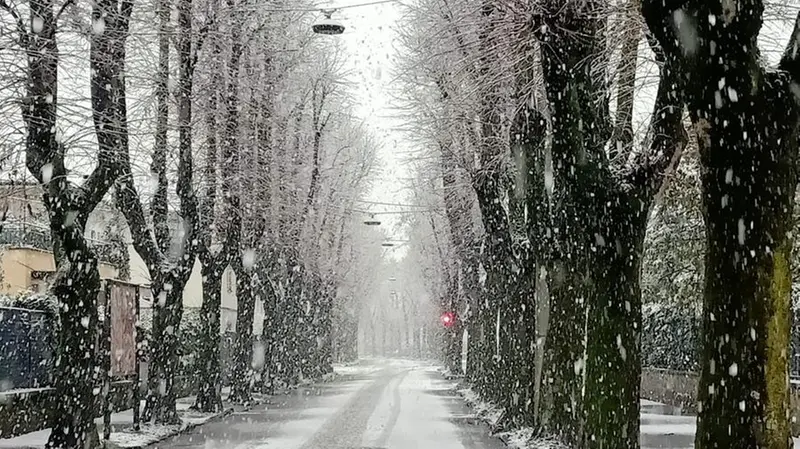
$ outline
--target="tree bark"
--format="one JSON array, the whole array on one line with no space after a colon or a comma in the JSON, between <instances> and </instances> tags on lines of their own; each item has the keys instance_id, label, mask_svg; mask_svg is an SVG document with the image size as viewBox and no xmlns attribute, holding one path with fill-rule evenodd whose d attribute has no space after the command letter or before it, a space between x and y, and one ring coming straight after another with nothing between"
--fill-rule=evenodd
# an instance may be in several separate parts
<instances>
[{"instance_id":1,"label":"tree bark","mask_svg":"<svg viewBox=\"0 0 800 449\"><path fill-rule=\"evenodd\" d=\"M127 151L122 155L122 175L115 190L118 202L130 228L134 247L147 265L152 282L151 287L154 297L153 341L158 343L151 346L152 358L148 396L142 416L143 420L163 424L179 422L176 407L175 376L179 362L177 353L183 304L182 292L188 280L197 257L199 218L195 195L192 188L193 164L191 135L193 75L199 43L192 52L191 0L185 0L178 7L178 22L181 32L178 41L179 70L178 91L178 116L179 138L178 173L176 191L180 201L181 214L188 228L183 240L183 252L175 264L170 263L153 231L149 229L142 204L134 184L130 160ZM123 100L118 105L121 121L126 119L125 104ZM127 129L120 134L125 141L123 145L127 149ZM105 122L101 128L110 128L115 122ZM158 166L153 169L157 172L163 168ZM154 164L159 160L154 157Z\"/></svg>"},{"instance_id":2,"label":"tree bark","mask_svg":"<svg viewBox=\"0 0 800 449\"><path fill-rule=\"evenodd\" d=\"M800 113L795 92L800 73L797 51L800 17L777 72L768 72L761 66L756 45L764 7L761 1L738 2L735 10L724 9L720 4L689 0L662 5L660 1L646 1L643 10L649 28L664 49L667 59L683 77L678 87L684 94L697 135L703 168L702 180L706 243L703 318L703 342L695 447L792 448L789 421L788 353L790 334L790 294L791 220L796 184L797 142ZM684 39L689 31L696 39Z\"/></svg>"},{"instance_id":3,"label":"tree bark","mask_svg":"<svg viewBox=\"0 0 800 449\"><path fill-rule=\"evenodd\" d=\"M456 163L451 142L442 142L440 146L440 152L445 211L449 229L450 242L458 258L457 269L454 278L456 290L450 295L453 300L450 309L456 316L456 322L448 339L454 347L453 352L458 359L458 366L451 367L461 372L461 349L463 333L466 329L468 333L467 372L471 378L477 368L475 363L477 350L477 319L478 265L473 249L478 239L475 235L469 208L471 203L463 199L459 192L458 167ZM458 297L458 283L460 279L465 295L464 299ZM443 94L443 100L447 100L447 95Z\"/></svg>"},{"instance_id":4,"label":"tree bark","mask_svg":"<svg viewBox=\"0 0 800 449\"><path fill-rule=\"evenodd\" d=\"M598 55L605 39L601 5L597 2L587 2L579 6L549 9L542 18L547 25L541 33L545 84L553 118L553 140L552 147L555 187L555 253L549 268L551 301L548 333L545 344L545 371L542 396L546 408L540 423L545 432L554 434L568 444L598 447L638 448L641 304L639 281L642 248L650 205L663 182L665 172L677 162L686 140L682 124L682 97L673 91L678 74L663 69L652 124L652 138L648 147L638 152L634 162L628 164L626 156L610 160L603 149L610 136L603 82L594 73L590 61ZM557 46L548 44L554 39L571 43ZM586 349L583 343L584 327L588 333Z\"/></svg>"},{"instance_id":5,"label":"tree bark","mask_svg":"<svg viewBox=\"0 0 800 449\"><path fill-rule=\"evenodd\" d=\"M200 219L202 232L201 247L198 252L202 273L203 301L201 306L202 332L197 356L199 384L194 408L203 412L216 412L222 409L220 352L221 338L220 318L222 278L230 258L231 249L226 244L215 253L212 247L214 243L217 223L216 211L217 195L217 154L218 150L217 137L218 89L211 87L206 110L206 125L207 131L204 179L206 192L203 199ZM229 210L229 231L227 237L237 229L236 217L239 211ZM221 56L221 49L217 37L212 35L214 42L212 61L217 62ZM212 86L219 86L223 83L218 65L212 75ZM223 172L224 176L228 176L231 169L227 168ZM233 198L229 193L226 198Z\"/></svg>"},{"instance_id":6,"label":"tree bark","mask_svg":"<svg viewBox=\"0 0 800 449\"><path fill-rule=\"evenodd\" d=\"M486 272L486 280L477 312L481 328L481 352L477 356L480 360L480 372L477 385L479 392L507 407L510 398L509 371L506 366L511 354L505 344L511 323L510 319L512 268L515 264L508 217L502 205L502 197L505 192L506 178L505 168L502 163L507 150L503 142L503 127L501 109L506 102L502 87L492 76L491 68L497 56L493 50L497 42L496 30L500 13L498 6L494 0L484 0L481 9L483 22L478 38L481 50L480 67L481 82L480 107L481 137L478 150L482 169L473 176L472 182L477 198L485 230L484 249L481 262Z\"/></svg>"},{"instance_id":7,"label":"tree bark","mask_svg":"<svg viewBox=\"0 0 800 449\"><path fill-rule=\"evenodd\" d=\"M546 203L544 177L544 141L546 130L546 123L539 113L528 106L529 100L523 97L524 105L518 113L510 134L517 137L511 142L512 151L519 154L517 160L523 162L516 168L519 172L517 181L523 184L513 189L525 195L523 220L524 224L523 229L527 238L527 246L521 250L519 278L517 282L515 296L518 300L516 316L520 317L516 328L515 363L515 384L518 390L509 418L518 426L531 426L535 424L536 413L535 406L536 383L535 372L537 349L537 307L535 295L538 269L547 260L548 246L547 242L548 214Z\"/></svg>"},{"instance_id":8,"label":"tree bark","mask_svg":"<svg viewBox=\"0 0 800 449\"><path fill-rule=\"evenodd\" d=\"M231 393L228 400L236 403L249 404L252 400L253 371L251 367L251 363L253 356L253 323L256 294L258 287L257 282L251 271L242 269L237 269L236 289L237 299L236 339L234 352L233 371L231 382Z\"/></svg>"},{"instance_id":9,"label":"tree bark","mask_svg":"<svg viewBox=\"0 0 800 449\"><path fill-rule=\"evenodd\" d=\"M148 394L146 400L146 405L142 415L143 422L150 421L161 424L179 424L180 420L178 416L176 406L177 394L175 390L176 379L175 375L178 371L178 351L180 338L180 323L183 309L182 294L185 281L175 276L180 274L171 271L167 271L156 275L152 280L151 287L154 296L152 337L153 344L148 377Z\"/></svg>"},{"instance_id":10,"label":"tree bark","mask_svg":"<svg viewBox=\"0 0 800 449\"><path fill-rule=\"evenodd\" d=\"M202 263L203 291L203 302L201 306L202 334L197 356L200 381L194 408L203 412L217 412L222 410L221 388L222 384L220 360L220 319L222 280L225 265L215 260Z\"/></svg>"},{"instance_id":11,"label":"tree bark","mask_svg":"<svg viewBox=\"0 0 800 449\"><path fill-rule=\"evenodd\" d=\"M99 148L96 167L82 186L74 186L68 180L64 162L66 149L56 139L58 68L59 55L56 39L57 19L52 2L46 0L30 2L30 31L26 30L14 8L3 5L18 21L19 40L28 55L28 81L22 108L22 116L26 126L26 165L33 176L42 184L44 204L48 212L57 272L52 291L58 300L61 326L56 354L54 387L59 398L51 415L52 430L45 447L54 449L90 448L100 446L94 421L95 399L94 389L98 382L95 346L98 319L96 299L101 289L97 258L84 237L84 229L89 216L105 195L119 174L119 168L115 134L124 123L114 121L114 126L98 131ZM110 117L119 118L118 104L124 101L124 46L132 3L101 1L94 5L91 18L96 21L103 17L109 22L108 33L93 36L91 46L93 116L97 120Z\"/></svg>"},{"instance_id":12,"label":"tree bark","mask_svg":"<svg viewBox=\"0 0 800 449\"><path fill-rule=\"evenodd\" d=\"M597 2L593 0L579 7L574 5L563 8L556 2L549 2L543 20L546 25L540 35L545 88L552 115L553 210L554 239L548 263L548 279L550 295L550 312L544 350L545 368L542 383L542 412L540 422L543 432L554 436L567 445L580 444L584 420L582 388L585 363L584 348L586 309L592 293L588 274L592 266L591 248L595 246L596 206L604 207L589 194L601 185L603 132L605 126L600 113L601 92L589 61L598 54L598 38L602 24L598 10ZM570 44L553 45L559 39Z\"/></svg>"},{"instance_id":13,"label":"tree bark","mask_svg":"<svg viewBox=\"0 0 800 449\"><path fill-rule=\"evenodd\" d=\"M262 303L264 310L262 341L265 351L264 362L264 370L262 371L261 386L262 393L272 394L274 391L278 368L275 354L279 351L278 345L280 341L277 331L277 324L281 318L277 316L278 309L277 308L278 293L276 290L274 281L268 278L266 282L265 290ZM273 270L273 265L270 256L266 271L267 275L271 275Z\"/></svg>"},{"instance_id":14,"label":"tree bark","mask_svg":"<svg viewBox=\"0 0 800 449\"><path fill-rule=\"evenodd\" d=\"M154 297L153 341L151 370L153 374L149 382L149 390L145 409L142 418L146 421L153 421L157 423L180 423L176 407L177 394L175 386L179 363L180 326L183 309L183 290L190 276L197 255L199 219L196 201L192 187L192 175L193 167L191 125L192 121L192 102L194 59L192 48L191 0L182 0L178 6L178 27L180 31L177 44L179 67L178 89L179 173L175 189L180 200L181 211L190 228L185 243L184 251L176 268L164 271L155 257L150 258L149 267ZM159 227L166 224L154 222L154 232L156 251L164 255L163 241L159 241ZM153 156L154 171L166 170L165 160L160 160L155 152ZM153 215L164 220L166 215Z\"/></svg>"},{"instance_id":15,"label":"tree bark","mask_svg":"<svg viewBox=\"0 0 800 449\"><path fill-rule=\"evenodd\" d=\"M169 122L169 90L168 86L170 70L170 22L171 4L170 0L159 0L157 13L158 19L159 61L157 74L155 94L156 100L156 125L151 165L151 175L156 181L156 190L151 201L150 208L152 219L154 236L160 250L165 253L169 250L171 240L168 219L168 192L169 184L167 176L167 160L168 146L167 137Z\"/></svg>"},{"instance_id":16,"label":"tree bark","mask_svg":"<svg viewBox=\"0 0 800 449\"><path fill-rule=\"evenodd\" d=\"M683 96L673 88L679 82L677 73L664 65L659 47L653 47L661 64L659 86L652 116L651 131L653 136L649 147L638 154L633 164L616 183L616 188L607 190L610 196L606 202L611 205L601 216L601 235L606 245L599 245L596 252L599 262L592 273L597 294L588 314L587 329L590 336L587 346L586 406L588 414L584 438L588 447L620 447L637 448L639 444L638 430L641 365L640 336L642 319L641 310L641 267L648 216L654 200L664 183L666 173L677 165L688 139L683 126ZM610 373L608 366L618 367Z\"/></svg>"}]
</instances>

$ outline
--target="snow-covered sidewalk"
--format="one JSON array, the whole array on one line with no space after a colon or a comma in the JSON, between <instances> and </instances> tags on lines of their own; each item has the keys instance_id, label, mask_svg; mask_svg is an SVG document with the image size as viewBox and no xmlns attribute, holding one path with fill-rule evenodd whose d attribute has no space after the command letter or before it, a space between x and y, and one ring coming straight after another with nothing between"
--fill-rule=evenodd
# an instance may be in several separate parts
<instances>
[{"instance_id":1,"label":"snow-covered sidewalk","mask_svg":"<svg viewBox=\"0 0 800 449\"><path fill-rule=\"evenodd\" d=\"M109 441L109 447L116 447L129 449L138 448L152 444L197 426L204 424L213 419L230 413L234 410L234 406L228 403L224 403L224 410L219 413L202 413L189 409L194 401L194 396L177 399L177 407L182 423L174 425L157 425L142 423L140 431L134 431L132 427L134 410L130 409L111 414L111 426L112 430ZM39 449L45 446L51 430L49 428L9 438L0 439L0 449ZM102 438L103 420L101 416L95 420Z\"/></svg>"},{"instance_id":2,"label":"snow-covered sidewalk","mask_svg":"<svg viewBox=\"0 0 800 449\"><path fill-rule=\"evenodd\" d=\"M683 415L674 407L658 402L642 399L641 404L640 427L640 441L642 449L690 449L694 447L694 441L696 430L696 416L690 415ZM477 418L481 419L494 429L502 416L502 411L493 404L483 401L471 388L464 388L457 391L463 397L475 413ZM539 441L533 438L533 429L524 428L500 433L498 435L511 449L549 449L555 447L550 441ZM794 449L800 449L800 438L794 438ZM452 384L452 388L458 388L456 384Z\"/></svg>"}]
</instances>

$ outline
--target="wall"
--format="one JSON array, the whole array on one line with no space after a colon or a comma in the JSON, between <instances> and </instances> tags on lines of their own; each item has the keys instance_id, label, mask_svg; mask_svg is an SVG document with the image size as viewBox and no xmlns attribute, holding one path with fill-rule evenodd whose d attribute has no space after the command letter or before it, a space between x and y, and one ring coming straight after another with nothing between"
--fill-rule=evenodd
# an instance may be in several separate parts
<instances>
[{"instance_id":1,"label":"wall","mask_svg":"<svg viewBox=\"0 0 800 449\"><path fill-rule=\"evenodd\" d=\"M698 376L696 373L662 369L647 368L642 370L641 389L641 396L646 399L663 403L681 408L684 413L694 413L696 405L696 395L698 380Z\"/></svg>"},{"instance_id":2,"label":"wall","mask_svg":"<svg viewBox=\"0 0 800 449\"><path fill-rule=\"evenodd\" d=\"M42 219L46 225L47 216L45 208L42 200L42 191L38 183L24 184L20 183L14 184L5 184L0 184L0 209L4 210L8 208L8 218L20 220Z\"/></svg>"},{"instance_id":3,"label":"wall","mask_svg":"<svg viewBox=\"0 0 800 449\"><path fill-rule=\"evenodd\" d=\"M198 259L196 259L189 279L183 291L183 301L184 307L192 308L201 306L202 302L202 280L201 265ZM131 282L140 285L150 285L151 281L149 271L145 263L135 250L131 243L128 247L130 260Z\"/></svg>"},{"instance_id":4,"label":"wall","mask_svg":"<svg viewBox=\"0 0 800 449\"><path fill-rule=\"evenodd\" d=\"M55 390L51 388L41 388L6 392L0 393L0 437L7 438L43 429L50 427L47 414L54 409L54 402L60 399L54 394ZM109 400L113 412L127 409L133 407L133 382L128 381L112 382ZM97 395L98 401L96 408L100 417L102 408L102 395Z\"/></svg>"},{"instance_id":5,"label":"wall","mask_svg":"<svg viewBox=\"0 0 800 449\"><path fill-rule=\"evenodd\" d=\"M32 284L31 271L55 272L55 262L51 252L38 249L30 248L6 247L1 250L0 257L0 267L2 271L2 282L0 282L0 293L17 294L30 288ZM99 268L101 279L111 279L117 277L117 268L105 263L100 263Z\"/></svg>"},{"instance_id":6,"label":"wall","mask_svg":"<svg viewBox=\"0 0 800 449\"><path fill-rule=\"evenodd\" d=\"M646 368L642 370L641 391L642 398L665 403L682 409L683 414L694 414L696 410L696 393L698 386L699 377L696 373L663 369ZM790 400L792 431L792 436L800 436L800 381L792 379L790 393Z\"/></svg>"}]
</instances>

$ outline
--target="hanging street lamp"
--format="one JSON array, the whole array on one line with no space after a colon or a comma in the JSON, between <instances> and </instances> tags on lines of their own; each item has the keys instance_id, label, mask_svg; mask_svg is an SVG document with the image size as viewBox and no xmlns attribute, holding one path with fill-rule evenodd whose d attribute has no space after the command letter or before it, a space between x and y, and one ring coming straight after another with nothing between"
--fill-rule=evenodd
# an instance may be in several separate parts
<instances>
[{"instance_id":1,"label":"hanging street lamp","mask_svg":"<svg viewBox=\"0 0 800 449\"><path fill-rule=\"evenodd\" d=\"M314 33L326 35L339 35L343 33L345 29L344 25L330 16L337 10L333 9L328 10L321 10L321 11L325 17L312 25L312 29Z\"/></svg>"}]
</instances>

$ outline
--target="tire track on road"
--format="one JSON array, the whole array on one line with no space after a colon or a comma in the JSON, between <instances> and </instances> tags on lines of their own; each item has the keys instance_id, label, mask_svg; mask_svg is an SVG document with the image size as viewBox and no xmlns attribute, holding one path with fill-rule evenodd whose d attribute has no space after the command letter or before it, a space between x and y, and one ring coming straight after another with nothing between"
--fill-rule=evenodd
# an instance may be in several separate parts
<instances>
[{"instance_id":1,"label":"tire track on road","mask_svg":"<svg viewBox=\"0 0 800 449\"><path fill-rule=\"evenodd\" d=\"M302 445L301 449L329 449L360 448L362 436L367 426L368 421L379 403L387 386L399 375L405 374L395 369L386 369L379 373L375 381L358 392L352 400L328 420L318 432L313 435L309 441Z\"/></svg>"},{"instance_id":2,"label":"tire track on road","mask_svg":"<svg viewBox=\"0 0 800 449\"><path fill-rule=\"evenodd\" d=\"M393 402L391 405L391 412L390 417L385 426L378 440L377 445L379 447L385 447L397 423L401 410L401 400L400 387L409 371L407 370L400 375L398 380L393 389Z\"/></svg>"}]
</instances>

